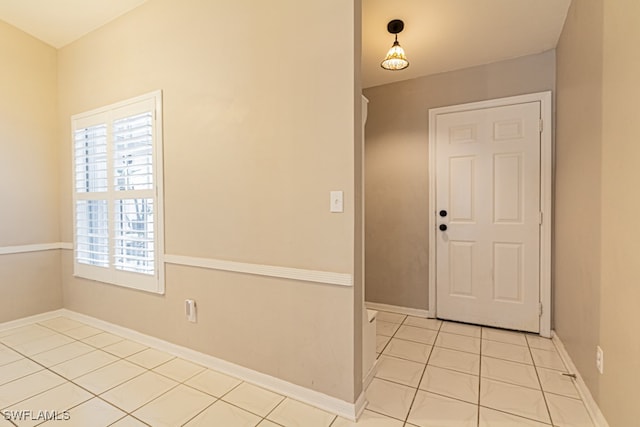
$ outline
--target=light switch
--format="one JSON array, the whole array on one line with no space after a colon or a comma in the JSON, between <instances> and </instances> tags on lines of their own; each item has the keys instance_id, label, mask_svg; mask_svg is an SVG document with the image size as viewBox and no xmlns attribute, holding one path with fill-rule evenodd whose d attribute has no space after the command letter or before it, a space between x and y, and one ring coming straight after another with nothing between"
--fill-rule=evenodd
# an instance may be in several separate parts
<instances>
[{"instance_id":1,"label":"light switch","mask_svg":"<svg viewBox=\"0 0 640 427\"><path fill-rule=\"evenodd\" d=\"M330 194L330 212L339 213L340 213L344 212L343 205L343 191L331 191Z\"/></svg>"}]
</instances>

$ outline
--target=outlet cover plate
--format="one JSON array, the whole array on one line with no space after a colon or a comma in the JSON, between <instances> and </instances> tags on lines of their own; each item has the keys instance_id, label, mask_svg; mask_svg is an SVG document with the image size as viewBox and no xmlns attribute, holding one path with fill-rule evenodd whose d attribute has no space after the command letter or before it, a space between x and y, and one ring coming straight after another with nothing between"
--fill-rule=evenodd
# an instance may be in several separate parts
<instances>
[{"instance_id":1,"label":"outlet cover plate","mask_svg":"<svg viewBox=\"0 0 640 427\"><path fill-rule=\"evenodd\" d=\"M603 351L600 346L597 346L596 357L596 366L600 374L603 374L603 362L604 364L603 355Z\"/></svg>"}]
</instances>

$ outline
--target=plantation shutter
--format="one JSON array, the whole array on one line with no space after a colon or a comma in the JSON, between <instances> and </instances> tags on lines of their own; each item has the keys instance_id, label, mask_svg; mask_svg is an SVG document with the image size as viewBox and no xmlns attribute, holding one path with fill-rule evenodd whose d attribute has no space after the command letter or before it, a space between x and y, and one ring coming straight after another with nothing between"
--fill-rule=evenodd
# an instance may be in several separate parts
<instances>
[{"instance_id":1,"label":"plantation shutter","mask_svg":"<svg viewBox=\"0 0 640 427\"><path fill-rule=\"evenodd\" d=\"M161 224L161 127L158 122L161 95L157 92L151 95L73 117L74 158L75 174L74 184L75 242L75 274L82 277L154 292L163 292L163 276L160 268L162 247Z\"/></svg>"},{"instance_id":2,"label":"plantation shutter","mask_svg":"<svg viewBox=\"0 0 640 427\"><path fill-rule=\"evenodd\" d=\"M76 258L79 263L103 267L108 267L109 261L108 223L107 206L104 194L108 189L107 178L107 128L105 123L92 124L87 123L74 131L75 167L75 191L86 196L81 200L76 200ZM93 118L98 121L102 121L106 118L102 115Z\"/></svg>"}]
</instances>

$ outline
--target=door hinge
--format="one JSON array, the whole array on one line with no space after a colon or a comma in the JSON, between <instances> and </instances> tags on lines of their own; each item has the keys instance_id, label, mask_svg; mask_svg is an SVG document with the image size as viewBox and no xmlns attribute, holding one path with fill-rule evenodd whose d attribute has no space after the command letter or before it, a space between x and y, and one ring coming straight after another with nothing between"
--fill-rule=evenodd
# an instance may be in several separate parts
<instances>
[{"instance_id":1,"label":"door hinge","mask_svg":"<svg viewBox=\"0 0 640 427\"><path fill-rule=\"evenodd\" d=\"M541 117L539 120L539 132L542 133L543 131L543 120Z\"/></svg>"},{"instance_id":2,"label":"door hinge","mask_svg":"<svg viewBox=\"0 0 640 427\"><path fill-rule=\"evenodd\" d=\"M543 313L543 304L541 303L539 303L539 317L542 317Z\"/></svg>"},{"instance_id":3,"label":"door hinge","mask_svg":"<svg viewBox=\"0 0 640 427\"><path fill-rule=\"evenodd\" d=\"M539 214L539 225L542 225L543 223L543 212L540 211Z\"/></svg>"}]
</instances>

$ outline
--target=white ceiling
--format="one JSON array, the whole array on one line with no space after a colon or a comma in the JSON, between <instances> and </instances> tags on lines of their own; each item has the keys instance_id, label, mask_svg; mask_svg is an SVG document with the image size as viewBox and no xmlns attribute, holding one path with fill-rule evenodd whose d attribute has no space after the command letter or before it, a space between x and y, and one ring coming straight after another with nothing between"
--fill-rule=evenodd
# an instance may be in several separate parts
<instances>
[{"instance_id":1,"label":"white ceiling","mask_svg":"<svg viewBox=\"0 0 640 427\"><path fill-rule=\"evenodd\" d=\"M369 87L441 72L455 70L545 51L556 47L571 0L362 0L362 87ZM410 64L407 69L399 71L388 71L381 68L380 63L393 42L393 36L387 32L387 23L393 19L402 19L405 23L404 31L398 35L398 40L405 51Z\"/></svg>"},{"instance_id":2,"label":"white ceiling","mask_svg":"<svg viewBox=\"0 0 640 427\"><path fill-rule=\"evenodd\" d=\"M464 68L549 50L556 46L571 0L362 0L362 87L369 87L441 72ZM0 0L0 19L11 24L57 48L64 46L147 1L143 0ZM385 71L379 65L393 41L393 36L387 32L386 25L392 19L403 19L406 28L398 36L410 62L409 68L399 71Z\"/></svg>"},{"instance_id":3,"label":"white ceiling","mask_svg":"<svg viewBox=\"0 0 640 427\"><path fill-rule=\"evenodd\" d=\"M148 0L0 0L0 19L24 31L58 49L66 45L147 1Z\"/></svg>"}]
</instances>

